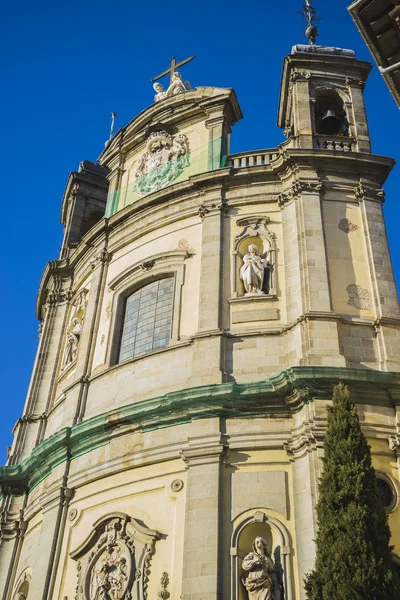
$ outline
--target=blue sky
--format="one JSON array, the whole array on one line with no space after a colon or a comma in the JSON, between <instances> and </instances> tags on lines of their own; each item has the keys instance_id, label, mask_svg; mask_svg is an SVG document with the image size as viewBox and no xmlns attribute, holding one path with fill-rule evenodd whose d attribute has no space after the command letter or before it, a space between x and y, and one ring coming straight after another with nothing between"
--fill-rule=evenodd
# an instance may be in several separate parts
<instances>
[{"instance_id":1,"label":"blue sky","mask_svg":"<svg viewBox=\"0 0 400 600\"><path fill-rule=\"evenodd\" d=\"M69 173L77 168L82 159L96 160L108 136L111 110L117 112L117 129L126 124L152 102L153 92L150 79L167 67L173 54L180 60L194 54L197 59L182 69L183 76L193 85L211 85L235 88L245 117L233 130L231 151L273 147L285 140L276 125L278 98L283 57L290 52L292 45L304 42L303 24L296 11L301 10L302 0L288 0L284 3L256 0L248 4L234 0L220 4L204 0L200 3L118 0L112 2L86 0L63 2L23 0L3 7L0 46L2 66L3 92L0 98L0 120L4 139L1 151L3 224L0 245L2 340L1 346L2 416L0 424L0 464L4 464L7 446L12 442L11 428L21 414L37 347L36 293L46 262L57 258L62 238L62 228L59 222L62 195ZM365 93L374 153L399 158L400 151L397 138L400 122L400 114L375 66ZM320 43L354 49L359 59L373 61L346 9L349 0L314 1L323 20L320 24ZM385 187L387 194L385 209L392 255L398 282L400 278L400 237L397 232L400 213L397 195L400 181L400 167L396 167Z\"/></svg>"}]
</instances>

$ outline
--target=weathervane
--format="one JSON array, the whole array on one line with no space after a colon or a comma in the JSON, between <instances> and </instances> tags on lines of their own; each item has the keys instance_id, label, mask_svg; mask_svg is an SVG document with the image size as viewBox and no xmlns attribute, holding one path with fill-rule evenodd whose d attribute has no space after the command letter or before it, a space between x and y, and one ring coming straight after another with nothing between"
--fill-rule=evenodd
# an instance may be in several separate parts
<instances>
[{"instance_id":1,"label":"weathervane","mask_svg":"<svg viewBox=\"0 0 400 600\"><path fill-rule=\"evenodd\" d=\"M310 45L315 45L317 37L319 35L318 30L314 22L321 19L316 16L317 11L311 4L311 0L305 0L302 12L298 11L300 15L305 18L307 25L305 30L306 36L309 40Z\"/></svg>"}]
</instances>

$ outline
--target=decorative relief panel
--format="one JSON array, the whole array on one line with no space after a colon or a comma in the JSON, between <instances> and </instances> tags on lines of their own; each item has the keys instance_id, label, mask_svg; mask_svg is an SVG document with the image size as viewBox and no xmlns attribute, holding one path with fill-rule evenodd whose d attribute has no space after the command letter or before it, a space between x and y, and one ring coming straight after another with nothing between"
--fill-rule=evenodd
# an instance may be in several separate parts
<instances>
[{"instance_id":1,"label":"decorative relief panel","mask_svg":"<svg viewBox=\"0 0 400 600\"><path fill-rule=\"evenodd\" d=\"M369 291L361 286L354 284L350 284L346 289L349 296L348 304L358 309L363 310L371 310L371 296Z\"/></svg>"},{"instance_id":2,"label":"decorative relief panel","mask_svg":"<svg viewBox=\"0 0 400 600\"><path fill-rule=\"evenodd\" d=\"M147 600L147 587L150 574L151 560L155 550L155 542L160 537L157 531L149 530L130 517L122 513L114 513L106 518L94 523L93 530L84 544L71 554L71 558L77 561L77 583L75 600Z\"/></svg>"},{"instance_id":3,"label":"decorative relief panel","mask_svg":"<svg viewBox=\"0 0 400 600\"><path fill-rule=\"evenodd\" d=\"M342 218L338 225L338 228L345 233L351 233L359 229L358 226L353 223L348 219L346 218Z\"/></svg>"},{"instance_id":4,"label":"decorative relief panel","mask_svg":"<svg viewBox=\"0 0 400 600\"><path fill-rule=\"evenodd\" d=\"M135 191L142 193L151 193L168 185L181 175L185 167L189 166L189 148L187 136L183 134L179 134L173 137L165 130L151 132L146 143L146 151L140 156L137 167L134 174L135 178Z\"/></svg>"}]
</instances>

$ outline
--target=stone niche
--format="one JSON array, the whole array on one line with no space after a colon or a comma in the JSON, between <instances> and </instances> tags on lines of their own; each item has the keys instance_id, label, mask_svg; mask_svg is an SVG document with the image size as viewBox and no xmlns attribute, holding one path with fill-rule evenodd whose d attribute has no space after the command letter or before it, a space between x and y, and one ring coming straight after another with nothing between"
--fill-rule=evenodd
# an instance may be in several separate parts
<instances>
[{"instance_id":1,"label":"stone niche","mask_svg":"<svg viewBox=\"0 0 400 600\"><path fill-rule=\"evenodd\" d=\"M231 306L231 317L232 325L247 324L268 321L274 321L280 318L279 310L276 304L277 294L276 247L276 235L267 228L271 218L263 216L251 216L237 220L237 225L243 229L235 238L232 251L231 297L228 299ZM251 254L256 257L258 273L262 275L257 278L256 289L249 289L245 282L246 265ZM248 269L252 268L249 264Z\"/></svg>"},{"instance_id":2,"label":"stone niche","mask_svg":"<svg viewBox=\"0 0 400 600\"><path fill-rule=\"evenodd\" d=\"M256 539L261 537L266 543L267 552L271 559L271 564L274 574L273 600L293 600L292 575L292 558L290 534L282 522L268 514L268 510L260 509L252 514L246 513L234 521L236 525L232 534L230 551L231 559L231 600L249 600L249 595L244 584L246 574L243 566L244 560L254 551L254 543Z\"/></svg>"}]
</instances>

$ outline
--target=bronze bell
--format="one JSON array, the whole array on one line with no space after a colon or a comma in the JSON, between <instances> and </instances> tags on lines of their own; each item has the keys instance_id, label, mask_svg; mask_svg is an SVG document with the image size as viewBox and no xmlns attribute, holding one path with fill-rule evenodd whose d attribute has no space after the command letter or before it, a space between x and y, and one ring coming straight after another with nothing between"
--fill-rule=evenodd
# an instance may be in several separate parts
<instances>
[{"instance_id":1,"label":"bronze bell","mask_svg":"<svg viewBox=\"0 0 400 600\"><path fill-rule=\"evenodd\" d=\"M340 119L333 110L327 110L322 119L319 126L319 133L323 135L337 135L341 128L342 124Z\"/></svg>"}]
</instances>

